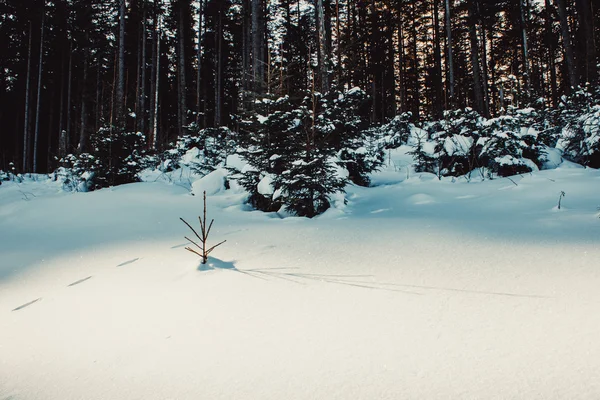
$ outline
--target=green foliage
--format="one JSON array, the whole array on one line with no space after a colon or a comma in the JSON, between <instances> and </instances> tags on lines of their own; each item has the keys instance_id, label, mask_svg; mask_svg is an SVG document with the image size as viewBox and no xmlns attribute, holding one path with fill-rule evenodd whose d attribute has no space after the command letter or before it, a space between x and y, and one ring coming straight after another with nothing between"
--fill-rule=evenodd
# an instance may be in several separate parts
<instances>
[{"instance_id":1,"label":"green foliage","mask_svg":"<svg viewBox=\"0 0 600 400\"><path fill-rule=\"evenodd\" d=\"M344 93L333 92L325 96L318 93L307 94L300 100L293 101L288 97L259 99L255 104L254 113L241 118L239 155L249 163L244 171L234 171L233 177L249 192L249 203L260 210L275 211L283 206L287 211L299 216L314 217L330 207L329 195L343 190L347 180L338 173L339 166L345 168L353 181L362 184L368 184L368 174L382 163L383 156L380 149L366 146L365 133L366 120L364 116L365 93L357 89Z\"/></svg>"},{"instance_id":2,"label":"green foliage","mask_svg":"<svg viewBox=\"0 0 600 400\"><path fill-rule=\"evenodd\" d=\"M146 165L144 134L128 132L119 132L115 129L103 128L91 136L91 153L69 154L60 160L61 166L57 172L66 187L72 190L81 191L87 191L139 181L138 174Z\"/></svg>"},{"instance_id":3,"label":"green foliage","mask_svg":"<svg viewBox=\"0 0 600 400\"><path fill-rule=\"evenodd\" d=\"M563 127L559 142L557 146L563 149L564 156L574 162L594 168L600 168L600 92L581 89L568 98L563 97L562 102L559 108L557 119L559 124Z\"/></svg>"}]
</instances>

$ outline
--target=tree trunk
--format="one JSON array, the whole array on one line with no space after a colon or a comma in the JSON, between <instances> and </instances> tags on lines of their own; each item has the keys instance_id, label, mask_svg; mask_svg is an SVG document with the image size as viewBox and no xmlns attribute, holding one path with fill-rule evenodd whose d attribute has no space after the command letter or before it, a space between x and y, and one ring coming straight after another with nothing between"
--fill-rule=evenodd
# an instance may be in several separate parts
<instances>
[{"instance_id":1,"label":"tree trunk","mask_svg":"<svg viewBox=\"0 0 600 400\"><path fill-rule=\"evenodd\" d=\"M41 102L42 75L43 63L44 34L45 26L45 13L43 8L42 13L42 19L40 39L39 65L38 68L38 86L37 90L36 111L35 131L34 136L33 163L33 172L37 174L37 155L38 151L39 131L40 112Z\"/></svg>"},{"instance_id":2,"label":"tree trunk","mask_svg":"<svg viewBox=\"0 0 600 400\"><path fill-rule=\"evenodd\" d=\"M60 91L59 114L58 141L58 157L61 158L66 155L66 147L64 125L64 108L65 86L65 55L63 49L61 56L61 72Z\"/></svg>"},{"instance_id":3,"label":"tree trunk","mask_svg":"<svg viewBox=\"0 0 600 400\"><path fill-rule=\"evenodd\" d=\"M320 88L323 93L329 91L328 61L327 61L330 54L328 46L329 41L327 37L326 28L324 3L323 0L316 0L316 17L318 37L319 42L318 45L318 67L321 86Z\"/></svg>"},{"instance_id":4,"label":"tree trunk","mask_svg":"<svg viewBox=\"0 0 600 400\"><path fill-rule=\"evenodd\" d=\"M152 140L152 147L155 151L158 146L158 110L160 78L160 56L161 26L160 28L161 20L159 16L156 26L156 61L154 87L153 115Z\"/></svg>"},{"instance_id":5,"label":"tree trunk","mask_svg":"<svg viewBox=\"0 0 600 400\"><path fill-rule=\"evenodd\" d=\"M548 52L550 79L552 106L556 107L558 103L556 71L555 66L555 49L553 37L552 32L552 18L551 20L552 10L550 0L545 0L546 16L545 22L546 34L546 39L548 47L549 47Z\"/></svg>"},{"instance_id":6,"label":"tree trunk","mask_svg":"<svg viewBox=\"0 0 600 400\"><path fill-rule=\"evenodd\" d=\"M252 65L253 87L254 93L259 95L264 93L264 84L265 80L264 71L265 62L264 39L264 18L263 13L264 9L262 0L251 0L252 9L251 12L252 34Z\"/></svg>"},{"instance_id":7,"label":"tree trunk","mask_svg":"<svg viewBox=\"0 0 600 400\"><path fill-rule=\"evenodd\" d=\"M116 97L116 126L119 131L124 131L125 127L125 117L124 112L125 106L124 102L125 90L125 0L118 0L119 4L119 28L118 51L118 58L117 67L118 71Z\"/></svg>"},{"instance_id":8,"label":"tree trunk","mask_svg":"<svg viewBox=\"0 0 600 400\"><path fill-rule=\"evenodd\" d=\"M80 117L80 130L79 149L79 153L84 153L88 151L89 138L87 126L87 107L86 101L87 93L85 83L82 86L81 98ZM89 52L86 48L84 55L83 74L83 78L82 82L87 83L88 75Z\"/></svg>"},{"instance_id":9,"label":"tree trunk","mask_svg":"<svg viewBox=\"0 0 600 400\"><path fill-rule=\"evenodd\" d=\"M201 88L202 54L202 34L203 12L203 0L199 0L198 11L198 29L197 52L196 56L197 60L197 66L196 89L196 124L200 127L201 103ZM246 69L242 69L245 76Z\"/></svg>"},{"instance_id":10,"label":"tree trunk","mask_svg":"<svg viewBox=\"0 0 600 400\"><path fill-rule=\"evenodd\" d=\"M147 58L147 14L146 7L144 4L143 19L143 23L142 30L143 34L142 41L142 53L141 74L140 95L139 102L140 106L139 108L139 112L137 116L139 123L139 129L142 133L146 134L146 119L147 115L146 110L146 94L147 66L146 62Z\"/></svg>"},{"instance_id":11,"label":"tree trunk","mask_svg":"<svg viewBox=\"0 0 600 400\"><path fill-rule=\"evenodd\" d=\"M453 53L453 49L451 17L450 0L445 0L445 15L446 25L447 47L448 80L449 86L449 102L451 110L456 106L455 101L455 83L454 76Z\"/></svg>"},{"instance_id":12,"label":"tree trunk","mask_svg":"<svg viewBox=\"0 0 600 400\"><path fill-rule=\"evenodd\" d=\"M471 48L471 59L473 78L473 84L475 103L475 109L482 115L487 116L487 110L485 110L484 98L483 93L481 77L479 61L479 47L477 33L477 21L475 17L475 10L476 4L473 2L477 0L470 0L468 9L469 19L469 33Z\"/></svg>"},{"instance_id":13,"label":"tree trunk","mask_svg":"<svg viewBox=\"0 0 600 400\"><path fill-rule=\"evenodd\" d=\"M596 83L597 77L597 56L594 32L593 19L593 11L589 0L575 0L578 7L578 14L581 26L582 26L585 38L585 55L586 59L585 68L585 75L586 81L593 84Z\"/></svg>"},{"instance_id":14,"label":"tree trunk","mask_svg":"<svg viewBox=\"0 0 600 400\"><path fill-rule=\"evenodd\" d=\"M178 12L178 59L177 66L178 88L178 127L179 137L183 136L184 128L187 124L186 111L187 113L186 100L186 74L185 51L185 28L184 24L185 20L184 16L185 6L187 2L183 0L179 0L178 3L179 7Z\"/></svg>"},{"instance_id":15,"label":"tree trunk","mask_svg":"<svg viewBox=\"0 0 600 400\"><path fill-rule=\"evenodd\" d=\"M30 111L30 92L31 70L31 61L32 39L32 24L30 21L29 28L28 58L27 67L26 87L25 100L24 132L23 137L23 172L26 172L29 168L29 162L28 155L29 157L30 137L30 130L29 125L30 119L29 115Z\"/></svg>"},{"instance_id":16,"label":"tree trunk","mask_svg":"<svg viewBox=\"0 0 600 400\"><path fill-rule=\"evenodd\" d=\"M578 80L578 76L576 72L576 66L574 56L574 54L569 27L566 9L565 0L556 0L561 29L561 35L565 52L566 64L569 80L570 87L568 88L567 93L570 93L571 89L577 87L579 83Z\"/></svg>"},{"instance_id":17,"label":"tree trunk","mask_svg":"<svg viewBox=\"0 0 600 400\"><path fill-rule=\"evenodd\" d=\"M217 38L218 42L217 55L217 72L216 77L215 100L215 108L214 123L215 127L221 126L222 122L222 99L223 77L223 56L222 52L223 42L223 25L222 21L223 9L222 4L219 9Z\"/></svg>"},{"instance_id":18,"label":"tree trunk","mask_svg":"<svg viewBox=\"0 0 600 400\"><path fill-rule=\"evenodd\" d=\"M529 103L530 99L531 85L530 81L531 79L530 66L528 45L527 30L527 25L525 15L525 9L524 0L519 0L520 16L521 31L522 41L522 48L523 58L525 89L527 100Z\"/></svg>"},{"instance_id":19,"label":"tree trunk","mask_svg":"<svg viewBox=\"0 0 600 400\"><path fill-rule=\"evenodd\" d=\"M489 116L490 104L489 92L488 83L489 78L487 64L487 54L486 31L485 26L482 22L481 26L481 30L482 56L482 86L484 97L484 101L486 113L486 116Z\"/></svg>"},{"instance_id":20,"label":"tree trunk","mask_svg":"<svg viewBox=\"0 0 600 400\"><path fill-rule=\"evenodd\" d=\"M443 91L441 57L440 32L439 17L439 0L434 0L433 9L433 16L434 54L434 80L433 84L434 86L433 113L436 118L440 118L442 115L442 109Z\"/></svg>"},{"instance_id":21,"label":"tree trunk","mask_svg":"<svg viewBox=\"0 0 600 400\"><path fill-rule=\"evenodd\" d=\"M67 119L66 124L65 145L66 151L68 152L70 151L71 133L71 110L72 88L72 63L73 45L73 41L70 37L69 62L68 70L67 105Z\"/></svg>"}]
</instances>

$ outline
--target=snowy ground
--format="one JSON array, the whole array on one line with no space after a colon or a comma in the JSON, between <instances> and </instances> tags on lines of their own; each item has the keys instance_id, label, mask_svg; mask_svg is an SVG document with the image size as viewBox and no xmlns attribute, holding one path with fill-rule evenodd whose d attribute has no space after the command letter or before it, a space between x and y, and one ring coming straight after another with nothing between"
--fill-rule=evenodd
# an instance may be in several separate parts
<instances>
[{"instance_id":1,"label":"snowy ground","mask_svg":"<svg viewBox=\"0 0 600 400\"><path fill-rule=\"evenodd\" d=\"M191 196L186 188L162 182L133 184L91 193L66 194L53 182L4 183L0 188L0 400L146 399L600 399L600 235L600 172L564 164L558 169L491 181L448 181L391 168L374 176L375 188L349 187L347 202L312 220L248 211L235 191L217 190L214 175L193 186L196 193L208 188L209 216L215 218L213 241L228 240L215 251L214 269L199 269L195 256L183 249L188 231L178 217L193 221L201 212L201 196ZM566 192L561 211L556 208L560 191Z\"/></svg>"}]
</instances>

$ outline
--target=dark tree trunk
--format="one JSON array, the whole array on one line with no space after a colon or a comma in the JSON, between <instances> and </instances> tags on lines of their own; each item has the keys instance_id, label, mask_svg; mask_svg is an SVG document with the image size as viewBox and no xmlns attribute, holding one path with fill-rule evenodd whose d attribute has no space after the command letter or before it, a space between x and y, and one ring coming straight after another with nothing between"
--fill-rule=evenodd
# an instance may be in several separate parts
<instances>
[{"instance_id":1,"label":"dark tree trunk","mask_svg":"<svg viewBox=\"0 0 600 400\"><path fill-rule=\"evenodd\" d=\"M264 86L265 84L265 67L266 63L265 56L264 12L263 0L251 0L252 9L251 10L252 36L252 65L253 87L255 94L263 94L265 90Z\"/></svg>"},{"instance_id":2,"label":"dark tree trunk","mask_svg":"<svg viewBox=\"0 0 600 400\"><path fill-rule=\"evenodd\" d=\"M223 23L222 19L223 13L223 7L221 6L219 10L217 40L218 40L217 57L217 67L215 97L215 112L214 121L215 127L221 126L222 122L222 99L223 77Z\"/></svg>"},{"instance_id":3,"label":"dark tree trunk","mask_svg":"<svg viewBox=\"0 0 600 400\"><path fill-rule=\"evenodd\" d=\"M43 59L44 38L45 22L45 14L43 9L42 11L42 20L40 38L39 67L38 65L38 86L37 90L36 111L35 131L34 136L33 163L33 172L38 173L37 166L39 133L40 117L42 79Z\"/></svg>"},{"instance_id":4,"label":"dark tree trunk","mask_svg":"<svg viewBox=\"0 0 600 400\"><path fill-rule=\"evenodd\" d=\"M475 104L475 110L486 117L489 113L485 109L483 90L480 70L479 57L479 46L477 34L477 25L475 15L476 4L473 2L476 0L470 0L468 9L469 19L469 35L471 47L470 51L473 77L473 88Z\"/></svg>"},{"instance_id":5,"label":"dark tree trunk","mask_svg":"<svg viewBox=\"0 0 600 400\"><path fill-rule=\"evenodd\" d=\"M30 137L30 130L29 126L30 118L29 116L30 112L30 91L31 73L32 39L32 24L30 21L29 28L28 58L27 67L25 101L24 131L23 136L23 163L22 168L25 173L29 168L29 149L31 140Z\"/></svg>"},{"instance_id":6,"label":"dark tree trunk","mask_svg":"<svg viewBox=\"0 0 600 400\"><path fill-rule=\"evenodd\" d=\"M450 0L445 0L445 12L446 28L447 50L448 79L447 77L449 88L449 105L452 110L456 106L455 101L455 83L454 72L453 53L453 49L451 17Z\"/></svg>"},{"instance_id":7,"label":"dark tree trunk","mask_svg":"<svg viewBox=\"0 0 600 400\"><path fill-rule=\"evenodd\" d=\"M561 29L561 35L565 54L566 64L570 85L568 88L567 93L569 93L571 88L577 87L579 83L577 74L573 48L566 9L565 0L556 0Z\"/></svg>"},{"instance_id":8,"label":"dark tree trunk","mask_svg":"<svg viewBox=\"0 0 600 400\"><path fill-rule=\"evenodd\" d=\"M147 59L147 15L146 6L144 5L142 28L142 41L141 45L142 49L142 53L141 58L142 58L141 67L141 76L139 105L139 115L136 116L139 122L139 129L142 133L146 133L146 120L147 116L146 107L146 97L147 65L146 63Z\"/></svg>"},{"instance_id":9,"label":"dark tree trunk","mask_svg":"<svg viewBox=\"0 0 600 400\"><path fill-rule=\"evenodd\" d=\"M328 61L330 54L329 48L330 38L328 38L325 17L326 14L323 0L316 0L316 16L318 39L318 67L321 86L321 92L325 93L329 90Z\"/></svg>"},{"instance_id":10,"label":"dark tree trunk","mask_svg":"<svg viewBox=\"0 0 600 400\"><path fill-rule=\"evenodd\" d=\"M187 124L186 111L187 113L186 102L186 74L185 51L185 25L184 27L185 18L184 13L188 7L184 7L188 4L183 0L179 0L178 3L179 7L178 12L178 59L177 66L178 88L178 127L179 137L183 136L184 128Z\"/></svg>"},{"instance_id":11,"label":"dark tree trunk","mask_svg":"<svg viewBox=\"0 0 600 400\"><path fill-rule=\"evenodd\" d=\"M589 0L575 0L578 7L578 14L581 26L583 30L585 38L585 77L587 82L594 84L597 80L597 56L594 32L593 19L593 11Z\"/></svg>"},{"instance_id":12,"label":"dark tree trunk","mask_svg":"<svg viewBox=\"0 0 600 400\"><path fill-rule=\"evenodd\" d=\"M442 117L443 99L442 69L441 62L440 26L439 21L439 0L434 0L433 8L434 48L434 80L433 84L434 86L433 90L434 94L433 105L433 115L437 118Z\"/></svg>"},{"instance_id":13,"label":"dark tree trunk","mask_svg":"<svg viewBox=\"0 0 600 400\"><path fill-rule=\"evenodd\" d=\"M116 98L116 125L119 131L123 131L125 128L125 117L124 113L125 107L124 101L125 95L125 0L118 0L119 4L119 28L118 51L117 71L118 75L117 79Z\"/></svg>"},{"instance_id":14,"label":"dark tree trunk","mask_svg":"<svg viewBox=\"0 0 600 400\"><path fill-rule=\"evenodd\" d=\"M80 127L79 150L80 153L84 153L88 151L89 139L88 131L87 126L87 95L86 84L82 85L80 115ZM85 51L83 63L83 78L82 82L87 82L88 76L88 70L89 56L87 48Z\"/></svg>"},{"instance_id":15,"label":"dark tree trunk","mask_svg":"<svg viewBox=\"0 0 600 400\"><path fill-rule=\"evenodd\" d=\"M197 60L196 92L196 123L199 127L200 123L200 118L202 110L201 105L201 82L202 60L202 35L203 13L204 8L203 5L203 0L199 0L198 11L198 29L197 52L196 56ZM247 69L243 68L244 76ZM243 44L246 46L246 43Z\"/></svg>"},{"instance_id":16,"label":"dark tree trunk","mask_svg":"<svg viewBox=\"0 0 600 400\"><path fill-rule=\"evenodd\" d=\"M557 87L556 68L555 63L555 46L552 29L552 8L549 0L545 0L546 16L545 22L546 38L547 43L548 47L548 60L550 76L551 97L553 107L557 106L558 102Z\"/></svg>"},{"instance_id":17,"label":"dark tree trunk","mask_svg":"<svg viewBox=\"0 0 600 400\"><path fill-rule=\"evenodd\" d=\"M524 0L519 0L520 18L521 30L522 42L523 64L525 89L527 101L530 101L531 91L531 79L530 62L528 45L527 30L527 21L525 17L525 7Z\"/></svg>"}]
</instances>

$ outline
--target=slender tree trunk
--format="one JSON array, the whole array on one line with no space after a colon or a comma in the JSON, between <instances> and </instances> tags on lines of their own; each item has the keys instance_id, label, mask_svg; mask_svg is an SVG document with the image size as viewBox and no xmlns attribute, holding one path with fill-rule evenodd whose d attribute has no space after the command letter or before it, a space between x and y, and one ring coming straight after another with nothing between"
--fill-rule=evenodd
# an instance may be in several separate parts
<instances>
[{"instance_id":1,"label":"slender tree trunk","mask_svg":"<svg viewBox=\"0 0 600 400\"><path fill-rule=\"evenodd\" d=\"M154 99L153 103L154 107L153 112L153 125L152 132L153 130L152 141L152 148L156 150L158 146L158 107L159 99L160 77L160 52L161 30L160 23L161 25L161 19L159 16L156 26L156 62L154 92Z\"/></svg>"},{"instance_id":2,"label":"slender tree trunk","mask_svg":"<svg viewBox=\"0 0 600 400\"><path fill-rule=\"evenodd\" d=\"M469 33L471 48L471 59L473 79L475 104L475 109L481 114L485 116L488 114L485 108L479 61L479 47L477 33L477 21L475 17L475 0L470 0L468 9L469 19Z\"/></svg>"},{"instance_id":3,"label":"slender tree trunk","mask_svg":"<svg viewBox=\"0 0 600 400\"><path fill-rule=\"evenodd\" d=\"M440 35L439 12L439 0L434 0L433 5L433 16L434 52L434 67L435 73L434 78L434 97L433 106L434 116L438 118L442 116L443 87L442 78L441 53Z\"/></svg>"},{"instance_id":4,"label":"slender tree trunk","mask_svg":"<svg viewBox=\"0 0 600 400\"><path fill-rule=\"evenodd\" d=\"M27 67L26 87L25 98L25 110L24 123L23 146L23 172L26 172L29 168L29 162L28 155L29 157L30 137L30 129L29 125L30 121L30 98L29 100L30 94L31 68L32 36L32 24L30 21L29 28L28 58Z\"/></svg>"},{"instance_id":5,"label":"slender tree trunk","mask_svg":"<svg viewBox=\"0 0 600 400\"><path fill-rule=\"evenodd\" d=\"M147 116L146 107L146 94L147 66L146 62L147 58L147 14L146 7L144 4L143 19L143 23L142 30L143 34L141 46L142 46L141 80L140 88L139 109L139 115L137 115L139 122L139 129L142 133L146 134L146 120Z\"/></svg>"},{"instance_id":6,"label":"slender tree trunk","mask_svg":"<svg viewBox=\"0 0 600 400\"><path fill-rule=\"evenodd\" d=\"M71 109L72 87L72 63L73 45L73 41L71 37L70 39L69 62L68 70L67 105L67 119L66 124L65 147L67 152L71 151L70 150L71 136Z\"/></svg>"},{"instance_id":7,"label":"slender tree trunk","mask_svg":"<svg viewBox=\"0 0 600 400\"><path fill-rule=\"evenodd\" d=\"M125 106L124 102L125 92L125 0L118 0L119 4L119 28L118 51L118 58L117 67L118 71L116 97L116 125L119 131L123 131L125 128L125 117L124 112Z\"/></svg>"},{"instance_id":8,"label":"slender tree trunk","mask_svg":"<svg viewBox=\"0 0 600 400\"><path fill-rule=\"evenodd\" d=\"M188 1L180 0L178 2L179 7L178 14L178 61L177 65L178 89L178 130L180 138L184 133L184 128L187 124L186 111L187 113L186 100L186 74L185 51L185 39L184 12L187 7L184 7Z\"/></svg>"},{"instance_id":9,"label":"slender tree trunk","mask_svg":"<svg viewBox=\"0 0 600 400\"><path fill-rule=\"evenodd\" d=\"M197 52L196 56L197 60L197 65L196 88L196 124L200 127L201 103L201 83L202 61L202 35L203 13L203 0L199 0L198 11L198 29ZM244 76L247 70L243 68Z\"/></svg>"},{"instance_id":10,"label":"slender tree trunk","mask_svg":"<svg viewBox=\"0 0 600 400\"><path fill-rule=\"evenodd\" d=\"M527 22L525 16L525 7L524 0L519 0L520 16L521 29L523 58L525 89L526 93L527 101L530 101L531 91L531 82L530 62L528 45L527 30Z\"/></svg>"},{"instance_id":11,"label":"slender tree trunk","mask_svg":"<svg viewBox=\"0 0 600 400\"><path fill-rule=\"evenodd\" d=\"M87 95L86 84L82 85L80 114L80 128L79 151L80 153L84 153L88 151L89 138L87 126ZM83 76L82 82L87 82L88 76L89 52L87 48L84 53Z\"/></svg>"},{"instance_id":12,"label":"slender tree trunk","mask_svg":"<svg viewBox=\"0 0 600 400\"><path fill-rule=\"evenodd\" d=\"M319 41L318 48L318 63L319 75L321 86L321 92L325 93L329 90L328 62L327 61L330 54L328 46L329 41L327 37L324 4L323 0L316 0L316 16L318 37Z\"/></svg>"},{"instance_id":13,"label":"slender tree trunk","mask_svg":"<svg viewBox=\"0 0 600 400\"><path fill-rule=\"evenodd\" d=\"M412 21L412 33L411 54L413 66L414 75L412 85L413 83L413 87L412 112L412 116L415 121L418 121L420 118L420 95L419 91L420 87L419 80L419 71L418 48L418 34L415 21ZM415 7L413 4L413 8Z\"/></svg>"},{"instance_id":14,"label":"slender tree trunk","mask_svg":"<svg viewBox=\"0 0 600 400\"><path fill-rule=\"evenodd\" d=\"M571 89L577 87L579 83L578 80L578 76L576 72L576 67L574 55L566 9L565 0L556 0L557 8L561 29L561 35L565 52L566 64L570 85L567 89L567 93L570 93Z\"/></svg>"},{"instance_id":15,"label":"slender tree trunk","mask_svg":"<svg viewBox=\"0 0 600 400\"><path fill-rule=\"evenodd\" d=\"M217 56L217 74L216 78L215 101L215 110L214 123L215 127L221 126L222 122L222 100L223 78L223 24L222 20L223 10L222 4L219 10L217 39L218 43Z\"/></svg>"},{"instance_id":16,"label":"slender tree trunk","mask_svg":"<svg viewBox=\"0 0 600 400\"><path fill-rule=\"evenodd\" d=\"M61 56L61 73L60 92L59 115L58 140L58 157L61 158L66 155L66 147L64 125L64 108L65 86L65 55L63 49Z\"/></svg>"},{"instance_id":17,"label":"slender tree trunk","mask_svg":"<svg viewBox=\"0 0 600 400\"><path fill-rule=\"evenodd\" d=\"M40 117L42 79L43 59L44 38L45 24L45 13L43 8L42 13L42 20L40 38L39 67L38 65L38 86L37 90L36 111L35 131L34 138L33 163L33 172L36 173L38 172L37 163L38 150L39 132L39 127Z\"/></svg>"},{"instance_id":18,"label":"slender tree trunk","mask_svg":"<svg viewBox=\"0 0 600 400\"><path fill-rule=\"evenodd\" d=\"M264 84L265 80L264 71L265 62L264 39L264 14L263 16L264 6L262 0L251 0L252 8L251 12L252 34L252 72L255 95L264 93Z\"/></svg>"},{"instance_id":19,"label":"slender tree trunk","mask_svg":"<svg viewBox=\"0 0 600 400\"><path fill-rule=\"evenodd\" d=\"M95 113L94 124L95 131L98 131L100 128L102 116L102 108L101 103L102 105L101 97L102 91L101 68L101 57L98 57L96 65L96 98L95 103L96 105L94 113Z\"/></svg>"},{"instance_id":20,"label":"slender tree trunk","mask_svg":"<svg viewBox=\"0 0 600 400\"><path fill-rule=\"evenodd\" d=\"M545 0L546 16L545 24L546 32L546 39L548 47L548 60L550 76L551 97L552 101L552 105L555 107L558 103L556 71L555 62L555 49L553 37L552 33L552 8L549 0Z\"/></svg>"},{"instance_id":21,"label":"slender tree trunk","mask_svg":"<svg viewBox=\"0 0 600 400\"><path fill-rule=\"evenodd\" d=\"M448 82L449 84L449 103L451 110L456 106L455 95L455 83L454 74L453 53L453 49L451 17L450 0L445 0L445 15L446 25L447 47Z\"/></svg>"},{"instance_id":22,"label":"slender tree trunk","mask_svg":"<svg viewBox=\"0 0 600 400\"><path fill-rule=\"evenodd\" d=\"M488 56L487 54L486 31L485 26L482 22L481 27L481 34L482 52L483 50L482 59L482 90L483 88L485 107L486 113L489 117L490 101L488 83L489 78L487 64L487 60Z\"/></svg>"},{"instance_id":23,"label":"slender tree trunk","mask_svg":"<svg viewBox=\"0 0 600 400\"><path fill-rule=\"evenodd\" d=\"M154 121L155 99L157 77L158 47L158 15L157 2L155 0L153 10L153 24L154 28L152 34L152 60L150 80L150 98L149 121L149 131L150 129L148 147L155 150L155 137L156 133L154 130Z\"/></svg>"},{"instance_id":24,"label":"slender tree trunk","mask_svg":"<svg viewBox=\"0 0 600 400\"><path fill-rule=\"evenodd\" d=\"M398 23L398 51L399 57L398 61L399 79L400 105L401 114L402 113L406 112L407 103L406 88L406 78L405 57L404 34L402 23L402 17L400 16Z\"/></svg>"},{"instance_id":25,"label":"slender tree trunk","mask_svg":"<svg viewBox=\"0 0 600 400\"><path fill-rule=\"evenodd\" d=\"M337 44L336 55L337 59L336 72L336 82L340 87L342 80L341 76L342 64L342 58L341 54L342 54L341 48L342 48L341 38L341 34L340 13L339 0L335 0L336 2L335 6L336 8L336 38Z\"/></svg>"},{"instance_id":26,"label":"slender tree trunk","mask_svg":"<svg viewBox=\"0 0 600 400\"><path fill-rule=\"evenodd\" d=\"M585 37L585 54L586 58L585 69L585 77L587 82L592 83L596 83L597 77L597 55L594 31L593 11L589 0L575 0L578 7L578 14L581 26L582 26Z\"/></svg>"}]
</instances>

